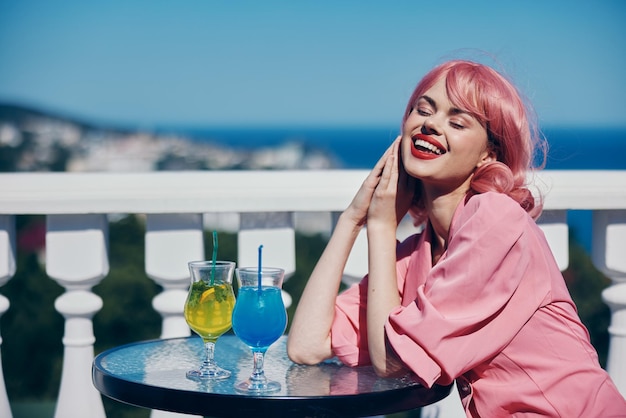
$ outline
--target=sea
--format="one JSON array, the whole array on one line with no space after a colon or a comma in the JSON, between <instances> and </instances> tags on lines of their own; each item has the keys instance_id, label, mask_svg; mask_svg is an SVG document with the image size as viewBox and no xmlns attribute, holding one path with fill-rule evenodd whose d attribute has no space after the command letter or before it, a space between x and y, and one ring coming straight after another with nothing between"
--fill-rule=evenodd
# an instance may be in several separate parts
<instances>
[{"instance_id":1,"label":"sea","mask_svg":"<svg viewBox=\"0 0 626 418\"><path fill-rule=\"evenodd\" d=\"M277 146L284 143L297 141L325 151L333 157L340 168L355 169L371 169L379 158L398 134L399 127L387 126L381 127L273 127L253 128L249 127L235 128L231 127L217 128L186 129L184 133L195 140L222 143L235 148L252 148ZM542 127L542 134L546 139L549 147L544 169L549 170L626 170L626 128L588 127L556 127ZM568 212L568 220L574 239L578 242L589 252L591 251L591 211L580 210Z\"/></svg>"},{"instance_id":2,"label":"sea","mask_svg":"<svg viewBox=\"0 0 626 418\"><path fill-rule=\"evenodd\" d=\"M356 169L370 169L399 133L399 129L392 127L353 128L347 127L330 128L322 127L234 127L222 128L186 128L181 132L198 141L209 141L226 144L232 147L251 148L276 146L288 142L298 141L326 151L336 158L341 168ZM542 128L542 134L547 140L549 147L545 169L566 170L626 170L626 126L622 128L570 128L556 127Z\"/></svg>"}]
</instances>

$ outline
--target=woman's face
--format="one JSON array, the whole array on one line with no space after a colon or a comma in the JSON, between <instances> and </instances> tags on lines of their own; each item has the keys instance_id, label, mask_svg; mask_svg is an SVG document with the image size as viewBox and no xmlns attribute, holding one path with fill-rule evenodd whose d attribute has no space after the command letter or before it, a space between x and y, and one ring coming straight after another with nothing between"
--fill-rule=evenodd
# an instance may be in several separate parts
<instances>
[{"instance_id":1,"label":"woman's face","mask_svg":"<svg viewBox=\"0 0 626 418\"><path fill-rule=\"evenodd\" d=\"M461 109L456 108L449 100L446 90L445 79L441 78L417 100L403 127L401 151L403 164L408 174L422 180L425 187L433 186L441 189L442 194L464 187L466 192L472 174L477 167L494 159L488 148L487 131L473 116Z\"/></svg>"}]
</instances>

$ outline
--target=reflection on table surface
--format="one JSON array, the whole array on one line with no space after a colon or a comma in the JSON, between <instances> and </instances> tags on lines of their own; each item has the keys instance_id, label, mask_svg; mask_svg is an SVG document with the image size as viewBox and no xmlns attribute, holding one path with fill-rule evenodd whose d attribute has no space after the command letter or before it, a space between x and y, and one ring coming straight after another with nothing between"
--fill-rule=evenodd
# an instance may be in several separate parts
<instances>
[{"instance_id":1,"label":"reflection on table surface","mask_svg":"<svg viewBox=\"0 0 626 418\"><path fill-rule=\"evenodd\" d=\"M204 349L201 338L195 337L149 341L124 346L107 351L96 358L96 366L104 372L123 380L152 386L189 391L207 392L217 394L235 394L233 386L235 382L246 379L252 371L252 355L250 349L233 335L223 335L216 344L215 357L219 365L233 372L231 378L213 382L201 382L187 379L185 373L196 366L201 361ZM350 368L334 361L325 362L317 366L308 366L298 365L290 361L286 354L286 335L268 349L265 361L265 372L268 378L281 382L281 391L266 395L266 397L297 397L353 395L363 393L385 391L420 385L412 375L391 379L378 378L371 367Z\"/></svg>"}]
</instances>

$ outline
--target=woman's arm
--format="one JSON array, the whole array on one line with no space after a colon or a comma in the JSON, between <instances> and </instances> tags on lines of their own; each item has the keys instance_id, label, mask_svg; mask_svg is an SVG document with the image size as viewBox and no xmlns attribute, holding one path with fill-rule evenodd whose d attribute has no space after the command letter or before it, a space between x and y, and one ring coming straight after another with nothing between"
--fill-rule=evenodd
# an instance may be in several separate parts
<instances>
[{"instance_id":1,"label":"woman's arm","mask_svg":"<svg viewBox=\"0 0 626 418\"><path fill-rule=\"evenodd\" d=\"M323 360L333 356L331 348L330 331L334 317L336 297L338 293L346 261L361 227L342 214L330 239L323 253L313 271L300 298L290 329L287 346L287 352L292 361L303 364L316 364Z\"/></svg>"},{"instance_id":2,"label":"woman's arm","mask_svg":"<svg viewBox=\"0 0 626 418\"><path fill-rule=\"evenodd\" d=\"M369 207L375 190L379 183L380 177L388 157L394 147L393 145L385 153L365 180L349 206L341 215L330 239L322 255L316 265L308 281L298 304L291 326L288 339L287 350L289 356L295 363L314 364L332 356L330 333L335 313L335 303L346 262L359 232L366 221Z\"/></svg>"},{"instance_id":3,"label":"woman's arm","mask_svg":"<svg viewBox=\"0 0 626 418\"><path fill-rule=\"evenodd\" d=\"M367 230L369 271L367 301L367 329L369 356L378 375L388 376L405 368L387 344L384 327L391 311L401 304L396 275L396 234L397 226L407 212L413 196L414 180L408 177L401 165L398 148L400 141L396 141L391 152L388 156L380 181L375 191L369 208Z\"/></svg>"}]
</instances>

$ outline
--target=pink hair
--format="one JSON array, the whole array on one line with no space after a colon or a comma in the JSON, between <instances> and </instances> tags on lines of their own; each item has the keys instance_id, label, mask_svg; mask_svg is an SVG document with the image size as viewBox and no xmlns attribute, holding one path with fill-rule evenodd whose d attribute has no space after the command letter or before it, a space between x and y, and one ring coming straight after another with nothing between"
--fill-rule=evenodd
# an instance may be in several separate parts
<instances>
[{"instance_id":1,"label":"pink hair","mask_svg":"<svg viewBox=\"0 0 626 418\"><path fill-rule=\"evenodd\" d=\"M540 215L542 208L541 201L535 202L535 198L527 186L527 175L534 167L535 152L543 157L541 167L545 159L546 146L539 134L534 120L529 120L529 112L517 89L510 81L493 69L485 65L469 61L453 60L442 64L430 71L420 82L415 89L409 101L403 117L403 125L418 99L442 77L445 77L447 94L453 105L470 113L486 128L488 136L488 145L496 157L496 161L483 165L475 170L467 194L467 199L476 194L492 191L507 194L516 201L535 219ZM421 188L416 189L415 206L411 212L418 223L426 219L423 206Z\"/></svg>"}]
</instances>

